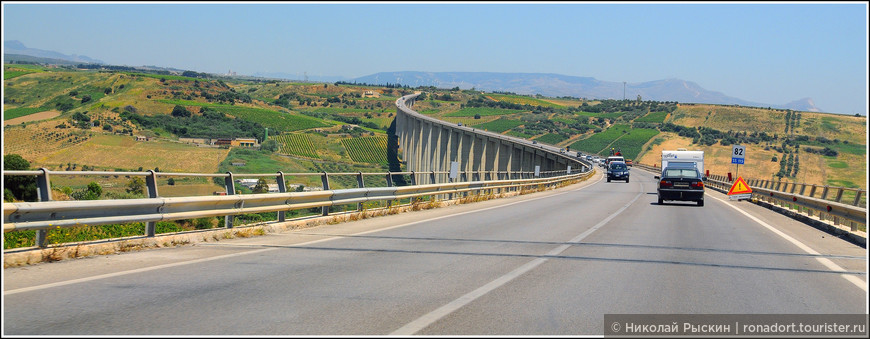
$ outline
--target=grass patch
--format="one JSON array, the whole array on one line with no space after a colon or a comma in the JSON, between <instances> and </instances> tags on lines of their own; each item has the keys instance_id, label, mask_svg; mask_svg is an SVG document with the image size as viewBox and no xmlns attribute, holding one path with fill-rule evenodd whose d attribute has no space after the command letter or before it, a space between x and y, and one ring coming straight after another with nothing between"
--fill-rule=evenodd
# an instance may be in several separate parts
<instances>
[{"instance_id":1,"label":"grass patch","mask_svg":"<svg viewBox=\"0 0 870 339\"><path fill-rule=\"evenodd\" d=\"M665 120L668 114L668 112L650 112L650 113L642 117L635 119L634 122L642 122L659 123L663 123Z\"/></svg>"},{"instance_id":2,"label":"grass patch","mask_svg":"<svg viewBox=\"0 0 870 339\"><path fill-rule=\"evenodd\" d=\"M9 109L3 112L3 119L4 121L36 113L41 112L46 110L45 108L37 107L21 107L17 108Z\"/></svg>"},{"instance_id":3,"label":"grass patch","mask_svg":"<svg viewBox=\"0 0 870 339\"><path fill-rule=\"evenodd\" d=\"M534 139L535 140L545 143L549 144L554 145L566 139L563 135L555 133L549 133Z\"/></svg>"},{"instance_id":4,"label":"grass patch","mask_svg":"<svg viewBox=\"0 0 870 339\"><path fill-rule=\"evenodd\" d=\"M509 114L513 114L522 112L522 110L514 110L493 108L479 107L467 107L453 113L449 113L445 116L452 117L473 117L477 115L484 116L505 115Z\"/></svg>"},{"instance_id":5,"label":"grass patch","mask_svg":"<svg viewBox=\"0 0 870 339\"><path fill-rule=\"evenodd\" d=\"M828 167L841 169L848 168L848 165L844 162L838 161L833 162L827 163Z\"/></svg>"},{"instance_id":6,"label":"grass patch","mask_svg":"<svg viewBox=\"0 0 870 339\"><path fill-rule=\"evenodd\" d=\"M503 117L493 121L472 125L477 128L498 133L502 133L506 131L516 127L524 124L524 122L517 120L512 120Z\"/></svg>"}]
</instances>

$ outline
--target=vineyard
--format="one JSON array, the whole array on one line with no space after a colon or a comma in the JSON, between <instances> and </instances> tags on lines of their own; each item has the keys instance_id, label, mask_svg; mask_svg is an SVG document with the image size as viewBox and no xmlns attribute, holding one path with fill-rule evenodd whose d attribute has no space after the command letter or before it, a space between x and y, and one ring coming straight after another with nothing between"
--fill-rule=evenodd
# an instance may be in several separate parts
<instances>
[{"instance_id":1,"label":"vineyard","mask_svg":"<svg viewBox=\"0 0 870 339\"><path fill-rule=\"evenodd\" d=\"M571 149L576 149L591 153L603 155L606 147L617 139L622 136L623 132L632 129L627 125L614 125L603 132L594 134L590 137L586 139L580 140L570 145Z\"/></svg>"},{"instance_id":2,"label":"vineyard","mask_svg":"<svg viewBox=\"0 0 870 339\"><path fill-rule=\"evenodd\" d=\"M544 135L543 135L535 139L534 140L548 144L555 145L560 142L566 139L566 137L560 134L556 133L549 133Z\"/></svg>"},{"instance_id":3,"label":"vineyard","mask_svg":"<svg viewBox=\"0 0 870 339\"><path fill-rule=\"evenodd\" d=\"M513 114L523 112L520 110L500 109L496 108L478 107L467 107L452 113L449 113L445 116L452 117L473 117L477 115L484 116L489 116L502 115Z\"/></svg>"},{"instance_id":4,"label":"vineyard","mask_svg":"<svg viewBox=\"0 0 870 339\"><path fill-rule=\"evenodd\" d=\"M609 155L609 148L620 150L623 156L628 159L636 159L641 152L644 145L652 138L660 132L654 129L638 128L631 128L627 125L615 125L603 132L595 134L586 139L578 141L572 144L571 147L588 152L603 155Z\"/></svg>"},{"instance_id":5,"label":"vineyard","mask_svg":"<svg viewBox=\"0 0 870 339\"><path fill-rule=\"evenodd\" d=\"M241 119L258 123L272 131L288 132L313 128L326 127L331 125L320 119L291 113L280 112L266 109L224 104L214 104L185 100L158 100L156 101L172 104L186 106L198 106L211 108L223 113L234 116Z\"/></svg>"},{"instance_id":6,"label":"vineyard","mask_svg":"<svg viewBox=\"0 0 870 339\"><path fill-rule=\"evenodd\" d=\"M517 95L495 94L490 94L486 96L494 101L498 101L512 103L523 105L527 105L558 108L563 106L550 102L526 96Z\"/></svg>"},{"instance_id":7,"label":"vineyard","mask_svg":"<svg viewBox=\"0 0 870 339\"><path fill-rule=\"evenodd\" d=\"M667 112L650 112L650 113L642 117L635 119L634 122L644 122L659 123L663 123L669 113Z\"/></svg>"},{"instance_id":8,"label":"vineyard","mask_svg":"<svg viewBox=\"0 0 870 339\"><path fill-rule=\"evenodd\" d=\"M512 120L504 118L500 118L497 120L478 124L473 126L480 129L481 129L498 133L502 133L523 124L523 122L519 120Z\"/></svg>"},{"instance_id":9,"label":"vineyard","mask_svg":"<svg viewBox=\"0 0 870 339\"><path fill-rule=\"evenodd\" d=\"M279 146L279 152L284 154L301 156L311 158L319 158L315 148L308 135L302 134L284 134L282 135L278 135L273 137L277 142Z\"/></svg>"},{"instance_id":10,"label":"vineyard","mask_svg":"<svg viewBox=\"0 0 870 339\"><path fill-rule=\"evenodd\" d=\"M341 142L347 151L353 161L358 162L370 163L387 164L388 161L386 156L387 152L387 138L384 136L375 136L373 137L362 137L358 138L342 139Z\"/></svg>"}]
</instances>

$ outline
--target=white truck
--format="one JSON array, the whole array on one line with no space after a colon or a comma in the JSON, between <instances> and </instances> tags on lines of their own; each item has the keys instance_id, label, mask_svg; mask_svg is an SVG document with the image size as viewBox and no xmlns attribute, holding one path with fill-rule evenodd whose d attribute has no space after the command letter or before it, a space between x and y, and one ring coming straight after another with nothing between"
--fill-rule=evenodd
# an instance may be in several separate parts
<instances>
[{"instance_id":1,"label":"white truck","mask_svg":"<svg viewBox=\"0 0 870 339\"><path fill-rule=\"evenodd\" d=\"M666 150L662 151L661 167L663 171L669 164L680 163L690 164L698 170L703 178L706 174L704 168L704 151L689 151L683 148L674 151L672 150Z\"/></svg>"}]
</instances>

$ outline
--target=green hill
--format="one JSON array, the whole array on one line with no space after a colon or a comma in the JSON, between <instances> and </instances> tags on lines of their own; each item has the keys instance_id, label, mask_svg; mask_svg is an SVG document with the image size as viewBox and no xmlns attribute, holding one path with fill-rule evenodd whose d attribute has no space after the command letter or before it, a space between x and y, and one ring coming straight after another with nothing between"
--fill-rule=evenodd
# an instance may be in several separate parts
<instances>
[{"instance_id":1,"label":"green hill","mask_svg":"<svg viewBox=\"0 0 870 339\"><path fill-rule=\"evenodd\" d=\"M620 149L627 158L649 164L658 163L661 150L681 148L706 150L706 168L717 174L734 170L729 157L731 144L747 145L747 164L739 169L742 175L755 178L781 178L792 181L866 188L866 117L745 107L620 100L583 100L425 87L419 89L289 82L259 79L222 77L193 72L177 73L103 69L82 70L64 67L4 64L4 141L6 154L20 154L35 167L54 169L81 168L133 170L159 166L162 171L243 172L255 169L273 171L321 171L327 165L350 171L383 171L387 165L376 149L368 149L363 157L353 141L376 136L382 139L395 114L394 100L417 89L425 93L415 103L415 110L440 119L607 156L611 148ZM267 131L276 144L273 151L244 156L254 160L244 167L234 168L223 165L238 152L234 149L203 147L185 141L191 138L256 138L262 143ZM151 142L135 142L136 135L148 137Z\"/></svg>"}]
</instances>

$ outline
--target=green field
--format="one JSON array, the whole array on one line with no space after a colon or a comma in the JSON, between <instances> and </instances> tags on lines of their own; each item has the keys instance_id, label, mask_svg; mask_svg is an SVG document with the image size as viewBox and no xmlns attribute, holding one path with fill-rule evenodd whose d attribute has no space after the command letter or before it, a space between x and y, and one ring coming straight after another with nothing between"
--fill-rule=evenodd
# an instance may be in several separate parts
<instances>
[{"instance_id":1,"label":"green field","mask_svg":"<svg viewBox=\"0 0 870 339\"><path fill-rule=\"evenodd\" d=\"M467 107L446 115L448 117L473 117L477 115L484 116L489 116L502 115L513 114L522 112L522 110L514 110L493 108L479 107Z\"/></svg>"},{"instance_id":2,"label":"green field","mask_svg":"<svg viewBox=\"0 0 870 339\"><path fill-rule=\"evenodd\" d=\"M625 114L627 112L623 112L601 113L581 112L577 112L576 114L582 116L586 116L596 118L615 119Z\"/></svg>"},{"instance_id":3,"label":"green field","mask_svg":"<svg viewBox=\"0 0 870 339\"><path fill-rule=\"evenodd\" d=\"M43 108L25 107L16 108L10 109L3 111L3 121L8 120L40 112L47 110Z\"/></svg>"},{"instance_id":4,"label":"green field","mask_svg":"<svg viewBox=\"0 0 870 339\"><path fill-rule=\"evenodd\" d=\"M319 158L314 145L308 135L302 134L284 134L272 137L279 143L279 152L284 154L293 155L297 155L310 158Z\"/></svg>"},{"instance_id":5,"label":"green field","mask_svg":"<svg viewBox=\"0 0 870 339\"><path fill-rule=\"evenodd\" d=\"M496 101L512 103L523 105L527 105L536 106L557 108L564 107L560 105L550 102L526 96L518 95L496 94L488 94L487 96L491 98Z\"/></svg>"},{"instance_id":6,"label":"green field","mask_svg":"<svg viewBox=\"0 0 870 339\"><path fill-rule=\"evenodd\" d=\"M628 159L636 159L642 150L643 145L660 132L658 130L639 128L635 129L631 128L627 125L618 124L610 127L606 131L595 134L586 139L577 141L570 146L571 148L602 155L609 155L611 147L621 151L622 155Z\"/></svg>"},{"instance_id":7,"label":"green field","mask_svg":"<svg viewBox=\"0 0 870 339\"><path fill-rule=\"evenodd\" d=\"M543 135L533 140L553 145L555 145L560 142L566 139L563 135L555 133L550 133Z\"/></svg>"},{"instance_id":8,"label":"green field","mask_svg":"<svg viewBox=\"0 0 870 339\"><path fill-rule=\"evenodd\" d=\"M644 122L659 123L663 123L668 114L668 112L651 112L646 115L642 117L635 119L634 122Z\"/></svg>"},{"instance_id":9,"label":"green field","mask_svg":"<svg viewBox=\"0 0 870 339\"><path fill-rule=\"evenodd\" d=\"M320 119L291 113L285 113L266 109L224 104L216 104L185 100L159 100L157 101L175 105L209 107L224 113L230 115L246 120L258 123L270 129L270 131L283 132L288 132L313 128L328 127L332 125Z\"/></svg>"},{"instance_id":10,"label":"green field","mask_svg":"<svg viewBox=\"0 0 870 339\"><path fill-rule=\"evenodd\" d=\"M513 120L507 119L503 117L493 121L472 125L476 128L498 133L502 133L506 131L521 125L525 123L519 120Z\"/></svg>"},{"instance_id":11,"label":"green field","mask_svg":"<svg viewBox=\"0 0 870 339\"><path fill-rule=\"evenodd\" d=\"M353 161L368 163L387 164L386 149L387 151L387 138L384 136L375 136L373 137L362 137L358 138L342 139L341 142L347 151Z\"/></svg>"}]
</instances>

